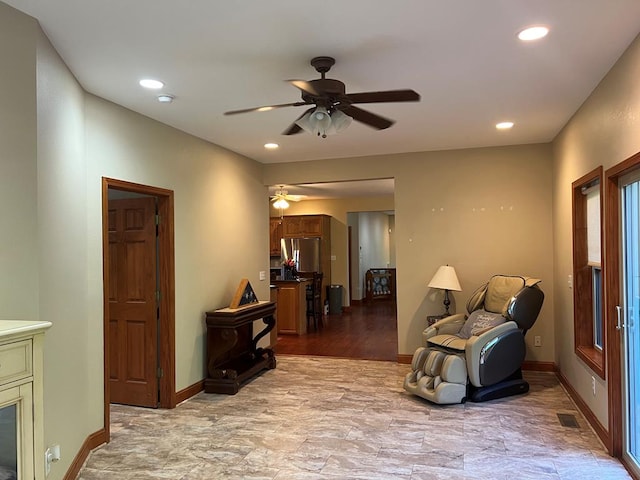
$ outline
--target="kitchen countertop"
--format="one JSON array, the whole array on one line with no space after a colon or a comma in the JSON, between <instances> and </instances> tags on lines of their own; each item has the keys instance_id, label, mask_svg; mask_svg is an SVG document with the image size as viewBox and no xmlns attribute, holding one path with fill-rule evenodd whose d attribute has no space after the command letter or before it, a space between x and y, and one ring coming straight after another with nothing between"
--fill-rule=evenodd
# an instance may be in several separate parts
<instances>
[{"instance_id":1,"label":"kitchen countertop","mask_svg":"<svg viewBox=\"0 0 640 480\"><path fill-rule=\"evenodd\" d=\"M276 287L281 284L300 283L310 282L313 280L309 278L297 278L299 279L287 280L275 280L271 281L270 287Z\"/></svg>"}]
</instances>

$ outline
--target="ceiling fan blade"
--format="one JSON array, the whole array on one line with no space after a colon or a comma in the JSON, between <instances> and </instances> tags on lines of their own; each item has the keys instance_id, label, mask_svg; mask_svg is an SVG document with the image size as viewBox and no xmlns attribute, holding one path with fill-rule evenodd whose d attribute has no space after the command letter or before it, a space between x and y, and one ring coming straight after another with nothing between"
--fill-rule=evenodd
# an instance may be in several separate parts
<instances>
[{"instance_id":1,"label":"ceiling fan blade","mask_svg":"<svg viewBox=\"0 0 640 480\"><path fill-rule=\"evenodd\" d=\"M352 103L371 103L394 102L405 102L420 101L420 95L415 91L408 89L404 89L402 90L395 90L370 92L352 93L346 95L347 99Z\"/></svg>"},{"instance_id":2,"label":"ceiling fan blade","mask_svg":"<svg viewBox=\"0 0 640 480\"><path fill-rule=\"evenodd\" d=\"M291 135L299 133L303 130L302 129L296 122L302 118L302 117L308 113L309 113L314 110L314 107L308 109L304 112L298 117L296 119L282 134L285 135Z\"/></svg>"},{"instance_id":3,"label":"ceiling fan blade","mask_svg":"<svg viewBox=\"0 0 640 480\"><path fill-rule=\"evenodd\" d=\"M257 111L267 111L279 108L297 106L307 105L309 103L303 102L294 102L292 103L282 104L263 106L231 111L224 112L224 115L231 115L235 114L252 112Z\"/></svg>"},{"instance_id":4,"label":"ceiling fan blade","mask_svg":"<svg viewBox=\"0 0 640 480\"><path fill-rule=\"evenodd\" d=\"M380 130L388 128L395 123L394 121L386 118L351 105L340 109L346 114L355 120L359 121L373 128Z\"/></svg>"},{"instance_id":5,"label":"ceiling fan blade","mask_svg":"<svg viewBox=\"0 0 640 480\"><path fill-rule=\"evenodd\" d=\"M281 134L284 135L291 135L299 133L302 131L302 128L300 127L294 122Z\"/></svg>"},{"instance_id":6,"label":"ceiling fan blade","mask_svg":"<svg viewBox=\"0 0 640 480\"><path fill-rule=\"evenodd\" d=\"M291 84L304 92L309 94L313 96L319 96L322 94L317 91L313 85L309 82L302 80L297 80L286 80Z\"/></svg>"},{"instance_id":7,"label":"ceiling fan blade","mask_svg":"<svg viewBox=\"0 0 640 480\"><path fill-rule=\"evenodd\" d=\"M307 196L303 195L285 195L285 199L288 201L298 202L302 200L302 199Z\"/></svg>"}]
</instances>

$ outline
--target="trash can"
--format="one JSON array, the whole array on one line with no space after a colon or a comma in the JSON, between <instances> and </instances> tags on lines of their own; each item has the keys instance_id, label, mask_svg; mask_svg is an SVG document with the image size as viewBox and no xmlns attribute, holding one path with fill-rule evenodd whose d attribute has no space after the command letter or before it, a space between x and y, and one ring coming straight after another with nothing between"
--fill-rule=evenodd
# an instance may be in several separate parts
<instances>
[{"instance_id":1,"label":"trash can","mask_svg":"<svg viewBox=\"0 0 640 480\"><path fill-rule=\"evenodd\" d=\"M329 314L342 314L342 309L343 289L342 285L331 285L327 287L327 296L329 300Z\"/></svg>"}]
</instances>

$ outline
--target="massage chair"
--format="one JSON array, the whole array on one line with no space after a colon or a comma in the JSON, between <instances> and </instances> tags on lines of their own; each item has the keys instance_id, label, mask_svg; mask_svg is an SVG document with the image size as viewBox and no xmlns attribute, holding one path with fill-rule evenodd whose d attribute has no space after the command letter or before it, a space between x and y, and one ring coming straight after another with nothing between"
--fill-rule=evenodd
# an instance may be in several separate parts
<instances>
[{"instance_id":1,"label":"massage chair","mask_svg":"<svg viewBox=\"0 0 640 480\"><path fill-rule=\"evenodd\" d=\"M405 390L435 403L442 404L464 403L467 399L479 402L527 392L530 386L522 377L521 368L526 352L524 336L536 320L545 297L538 285L540 280L518 276L496 275L473 293L467 304L468 315L456 314L446 317L427 327L422 333L423 345L416 350L412 358L411 372L405 376L404 385Z\"/></svg>"}]
</instances>

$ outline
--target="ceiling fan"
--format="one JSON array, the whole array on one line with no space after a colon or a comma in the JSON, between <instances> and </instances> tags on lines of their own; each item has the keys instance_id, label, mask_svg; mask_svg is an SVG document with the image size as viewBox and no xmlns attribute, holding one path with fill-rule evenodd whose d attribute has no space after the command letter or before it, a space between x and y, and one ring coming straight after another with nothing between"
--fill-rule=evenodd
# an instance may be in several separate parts
<instances>
[{"instance_id":1,"label":"ceiling fan","mask_svg":"<svg viewBox=\"0 0 640 480\"><path fill-rule=\"evenodd\" d=\"M287 203L290 201L297 202L301 200L306 196L302 195L289 195L287 190L284 189L284 185L277 185L278 189L275 191L274 195L270 197L274 207L282 210L288 208L289 204Z\"/></svg>"},{"instance_id":2,"label":"ceiling fan","mask_svg":"<svg viewBox=\"0 0 640 480\"><path fill-rule=\"evenodd\" d=\"M268 111L278 108L295 106L314 105L298 117L282 134L287 135L297 134L304 130L322 137L326 139L327 134L335 133L347 127L353 119L378 130L386 129L393 125L394 121L355 106L357 104L370 103L403 102L420 101L420 95L415 91L408 89L351 93L347 94L344 83L338 80L326 78L325 75L335 63L335 59L327 56L320 56L312 59L310 63L322 77L311 81L297 80L287 81L301 91L302 101L284 104L270 105L224 112L228 115L259 111Z\"/></svg>"}]
</instances>

